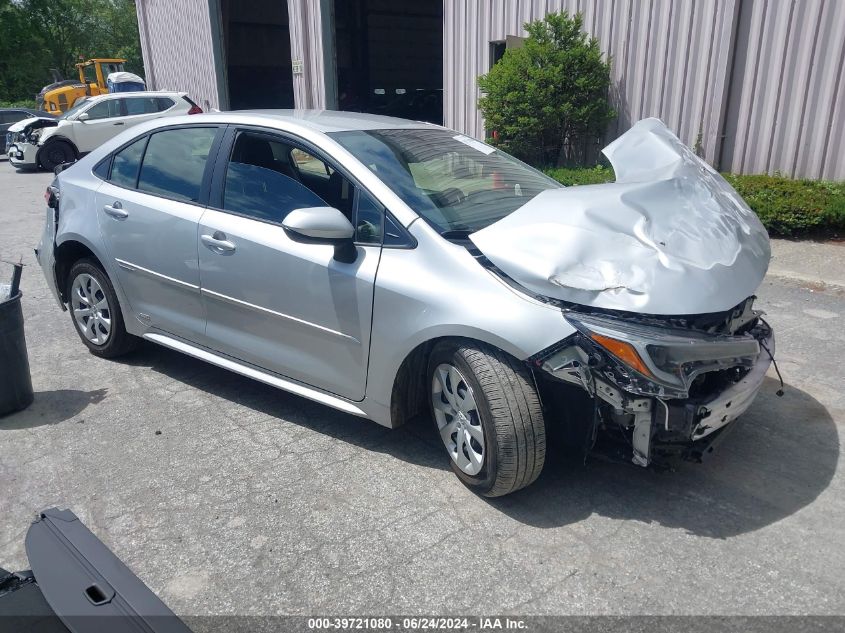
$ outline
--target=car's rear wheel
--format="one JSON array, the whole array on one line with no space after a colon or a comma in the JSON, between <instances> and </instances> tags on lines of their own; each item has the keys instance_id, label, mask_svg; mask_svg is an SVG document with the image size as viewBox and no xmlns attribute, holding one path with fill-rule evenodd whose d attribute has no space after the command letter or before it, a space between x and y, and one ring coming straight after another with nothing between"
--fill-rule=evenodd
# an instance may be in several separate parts
<instances>
[{"instance_id":1,"label":"car's rear wheel","mask_svg":"<svg viewBox=\"0 0 845 633\"><path fill-rule=\"evenodd\" d=\"M529 485L539 476L544 463L546 447L545 425L540 400L529 370L519 361L503 351L481 343L447 341L438 344L431 352L428 369L432 415L455 473L468 487L485 496L494 497L504 495Z\"/></svg>"},{"instance_id":2,"label":"car's rear wheel","mask_svg":"<svg viewBox=\"0 0 845 633\"><path fill-rule=\"evenodd\" d=\"M59 140L55 140L47 143L39 152L38 157L38 161L44 169L52 171L59 165L76 160L76 154L73 148L69 143Z\"/></svg>"},{"instance_id":3,"label":"car's rear wheel","mask_svg":"<svg viewBox=\"0 0 845 633\"><path fill-rule=\"evenodd\" d=\"M115 291L108 277L92 259L83 259L76 262L69 271L67 288L68 306L74 326L82 341L94 355L106 358L113 358L124 354L136 348L139 340L126 332L122 315Z\"/></svg>"}]
</instances>

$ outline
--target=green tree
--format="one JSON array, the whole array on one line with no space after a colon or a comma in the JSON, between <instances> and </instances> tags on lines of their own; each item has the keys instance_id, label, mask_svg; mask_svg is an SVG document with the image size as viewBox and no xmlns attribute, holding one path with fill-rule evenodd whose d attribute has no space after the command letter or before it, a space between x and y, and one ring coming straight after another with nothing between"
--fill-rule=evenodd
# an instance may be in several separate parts
<instances>
[{"instance_id":1,"label":"green tree","mask_svg":"<svg viewBox=\"0 0 845 633\"><path fill-rule=\"evenodd\" d=\"M32 26L20 5L9 0L0 0L0 99L4 102L33 101L34 96L49 79L49 62L38 33Z\"/></svg>"},{"instance_id":2,"label":"green tree","mask_svg":"<svg viewBox=\"0 0 845 633\"><path fill-rule=\"evenodd\" d=\"M56 69L65 78L74 79L79 75L74 65L81 59L96 57L114 57L127 59L126 69L143 76L143 70L135 4L133 0L0 0L0 101L31 100L42 87L52 81L51 69Z\"/></svg>"},{"instance_id":3,"label":"green tree","mask_svg":"<svg viewBox=\"0 0 845 633\"><path fill-rule=\"evenodd\" d=\"M64 77L71 78L76 77L75 63L82 57L86 57L93 40L97 37L98 19L96 9L98 3L94 0L20 0L20 5L49 58L50 67L57 69Z\"/></svg>"},{"instance_id":4,"label":"green tree","mask_svg":"<svg viewBox=\"0 0 845 633\"><path fill-rule=\"evenodd\" d=\"M126 70L144 76L135 0L97 0L98 25L92 45L91 57L114 57L126 59Z\"/></svg>"},{"instance_id":5,"label":"green tree","mask_svg":"<svg viewBox=\"0 0 845 633\"><path fill-rule=\"evenodd\" d=\"M507 50L502 59L477 81L483 93L478 103L488 128L497 132L492 142L531 163L542 165L561 165L582 162L591 146L600 139L608 123L616 114L609 104L610 63L604 60L597 40L582 31L582 16L564 13L551 13L543 19L523 25L529 35L521 48Z\"/></svg>"}]
</instances>

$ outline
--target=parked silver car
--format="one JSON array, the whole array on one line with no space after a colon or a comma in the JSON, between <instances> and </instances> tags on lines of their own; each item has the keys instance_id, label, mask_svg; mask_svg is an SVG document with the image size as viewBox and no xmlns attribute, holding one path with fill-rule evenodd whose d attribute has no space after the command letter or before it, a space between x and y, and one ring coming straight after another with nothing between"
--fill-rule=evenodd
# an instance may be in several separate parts
<instances>
[{"instance_id":1,"label":"parked silver car","mask_svg":"<svg viewBox=\"0 0 845 633\"><path fill-rule=\"evenodd\" d=\"M567 188L495 148L439 126L369 115L310 110L206 114L145 123L109 142L58 175L48 190L49 207L38 256L49 284L92 354L117 357L145 339L392 428L419 414L433 418L457 477L482 495L501 496L532 483L542 470L547 447L546 428L556 424L579 450L613 450L644 466L673 453L697 458L747 409L760 387L774 352L772 331L751 305L769 262L768 236L759 221L732 188L656 119L643 120L604 150L616 170L617 183Z\"/></svg>"}]
</instances>

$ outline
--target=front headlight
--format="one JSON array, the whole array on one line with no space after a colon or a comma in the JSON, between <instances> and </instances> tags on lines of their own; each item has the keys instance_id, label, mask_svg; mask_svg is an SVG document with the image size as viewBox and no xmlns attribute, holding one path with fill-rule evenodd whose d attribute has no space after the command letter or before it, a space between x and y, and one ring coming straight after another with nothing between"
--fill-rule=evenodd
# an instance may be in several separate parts
<instances>
[{"instance_id":1,"label":"front headlight","mask_svg":"<svg viewBox=\"0 0 845 633\"><path fill-rule=\"evenodd\" d=\"M758 341L750 334L735 336L710 334L693 331L659 328L617 319L571 312L564 316L598 352L603 353L618 371L614 381L627 390L644 395L655 395L672 398L687 398L692 381L702 373L735 367L751 367L759 356L760 348Z\"/></svg>"}]
</instances>

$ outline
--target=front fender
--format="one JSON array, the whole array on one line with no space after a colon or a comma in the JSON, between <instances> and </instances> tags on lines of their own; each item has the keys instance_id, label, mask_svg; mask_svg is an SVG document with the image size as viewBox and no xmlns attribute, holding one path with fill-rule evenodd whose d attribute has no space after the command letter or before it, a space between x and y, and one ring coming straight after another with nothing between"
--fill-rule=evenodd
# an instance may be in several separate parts
<instances>
[{"instance_id":1,"label":"front fender","mask_svg":"<svg viewBox=\"0 0 845 633\"><path fill-rule=\"evenodd\" d=\"M367 401L381 410L389 407L395 378L403 361L420 344L439 338L467 338L487 343L523 360L572 334L575 330L564 318L559 308L535 300L517 291L499 277L485 268L463 247L446 242L422 223L413 224L419 245L416 249L383 249L374 296L373 327L367 386Z\"/></svg>"}]
</instances>

